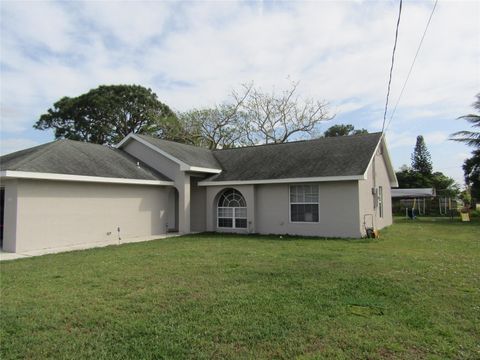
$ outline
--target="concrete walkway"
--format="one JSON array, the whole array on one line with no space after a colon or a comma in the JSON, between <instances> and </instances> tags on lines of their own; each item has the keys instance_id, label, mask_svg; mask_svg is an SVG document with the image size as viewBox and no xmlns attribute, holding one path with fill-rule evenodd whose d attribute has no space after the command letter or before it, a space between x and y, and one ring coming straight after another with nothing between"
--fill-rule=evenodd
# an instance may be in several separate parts
<instances>
[{"instance_id":1,"label":"concrete walkway","mask_svg":"<svg viewBox=\"0 0 480 360\"><path fill-rule=\"evenodd\" d=\"M135 237L118 240L114 242L104 242L94 243L75 245L67 247L42 249L33 251L19 253L15 253L5 252L0 250L0 261L4 261L43 255L48 254L52 254L71 251L82 250L113 245L120 245L129 243L133 243L147 241L170 238L171 237L175 237L183 235L179 233L171 233L167 234L155 235L150 236L140 237Z\"/></svg>"}]
</instances>

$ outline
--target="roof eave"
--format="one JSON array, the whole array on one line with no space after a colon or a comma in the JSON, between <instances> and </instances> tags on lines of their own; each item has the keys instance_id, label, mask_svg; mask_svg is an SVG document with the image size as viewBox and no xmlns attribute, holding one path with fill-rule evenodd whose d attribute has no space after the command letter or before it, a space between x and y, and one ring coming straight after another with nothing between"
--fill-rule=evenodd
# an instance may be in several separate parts
<instances>
[{"instance_id":1,"label":"roof eave","mask_svg":"<svg viewBox=\"0 0 480 360\"><path fill-rule=\"evenodd\" d=\"M297 183L320 182L345 181L356 181L365 179L364 175L353 175L351 176L335 176L313 177L295 178L273 179L251 180L242 180L220 181L205 180L198 182L198 186L227 186L242 185L265 184L274 184Z\"/></svg>"},{"instance_id":2,"label":"roof eave","mask_svg":"<svg viewBox=\"0 0 480 360\"><path fill-rule=\"evenodd\" d=\"M52 173L32 172L9 170L0 171L0 178L5 179L35 179L42 180L65 181L87 182L96 183L128 184L131 185L168 186L174 186L174 181L140 179L120 178L78 175L62 174Z\"/></svg>"},{"instance_id":3,"label":"roof eave","mask_svg":"<svg viewBox=\"0 0 480 360\"><path fill-rule=\"evenodd\" d=\"M388 175L389 173L390 185L392 187L398 187L398 182L392 163L391 159L386 142L384 134L382 134L375 148L367 166L364 175L364 179L366 179L368 171L379 148L381 145L383 152L384 156L383 156L386 164Z\"/></svg>"}]
</instances>

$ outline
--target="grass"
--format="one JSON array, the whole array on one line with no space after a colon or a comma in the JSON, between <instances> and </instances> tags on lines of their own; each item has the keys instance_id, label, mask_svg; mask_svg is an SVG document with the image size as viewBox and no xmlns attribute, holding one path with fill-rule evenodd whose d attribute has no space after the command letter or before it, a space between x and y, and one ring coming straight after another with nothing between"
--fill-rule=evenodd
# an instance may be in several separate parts
<instances>
[{"instance_id":1,"label":"grass","mask_svg":"<svg viewBox=\"0 0 480 360\"><path fill-rule=\"evenodd\" d=\"M436 219L405 220L397 218L396 224L382 232L382 238L373 240L333 240L204 234L17 260L1 263L0 354L1 359L23 358L32 359L56 358L177 359L271 358L302 359L343 358L388 359L393 358L480 359L480 222L465 223Z\"/></svg>"}]
</instances>

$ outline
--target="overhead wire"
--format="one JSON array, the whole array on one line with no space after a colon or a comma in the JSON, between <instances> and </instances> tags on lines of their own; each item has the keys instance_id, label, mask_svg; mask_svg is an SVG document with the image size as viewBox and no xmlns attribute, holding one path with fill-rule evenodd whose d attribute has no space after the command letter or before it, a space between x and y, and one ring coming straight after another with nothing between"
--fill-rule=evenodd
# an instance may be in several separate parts
<instances>
[{"instance_id":1,"label":"overhead wire","mask_svg":"<svg viewBox=\"0 0 480 360\"><path fill-rule=\"evenodd\" d=\"M417 58L423 43L426 34L428 29L434 13L437 6L438 0L435 0L435 2L431 12L424 31L418 46L413 60L406 78L402 88L399 96L394 107L387 125L384 131L382 129L382 132L386 132L394 116L400 101L402 97L411 74Z\"/></svg>"},{"instance_id":2,"label":"overhead wire","mask_svg":"<svg viewBox=\"0 0 480 360\"><path fill-rule=\"evenodd\" d=\"M392 79L393 69L394 65L395 55L398 38L399 25L400 23L402 8L402 0L400 0L399 5L399 9L396 27L395 36L394 46L393 48L391 60L391 65L389 74L389 78L387 90L386 100L383 119L382 128L382 134L384 131L385 125L389 99Z\"/></svg>"}]
</instances>

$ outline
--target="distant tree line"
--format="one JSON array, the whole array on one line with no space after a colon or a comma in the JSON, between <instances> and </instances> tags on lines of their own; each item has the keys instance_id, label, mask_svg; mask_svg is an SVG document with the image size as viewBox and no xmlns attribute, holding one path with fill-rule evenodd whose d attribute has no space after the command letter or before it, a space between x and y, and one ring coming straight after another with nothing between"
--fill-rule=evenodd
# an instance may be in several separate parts
<instances>
[{"instance_id":1,"label":"distant tree line","mask_svg":"<svg viewBox=\"0 0 480 360\"><path fill-rule=\"evenodd\" d=\"M215 149L266 143L280 143L300 138L319 136L319 124L334 117L329 114L328 105L325 101L300 98L297 89L298 83L292 83L288 89L280 93L263 91L252 84L242 85L240 89L232 92L230 101L213 107L194 109L188 111L175 113L165 104L161 102L152 90L136 85L119 85L101 86L77 97L64 97L59 100L35 123L34 127L41 130L53 129L55 138L63 138L111 145L116 143L131 132L148 134L162 138Z\"/></svg>"},{"instance_id":2,"label":"distant tree line","mask_svg":"<svg viewBox=\"0 0 480 360\"><path fill-rule=\"evenodd\" d=\"M430 154L425 143L423 136L419 135L416 140L414 150L411 156L411 167L404 165L401 167L400 171L396 172L397 179L399 184L399 188L435 188L438 193L445 196L455 197L459 195L460 191L458 184L456 184L455 180L447 176L441 172L433 172L433 166Z\"/></svg>"}]
</instances>

